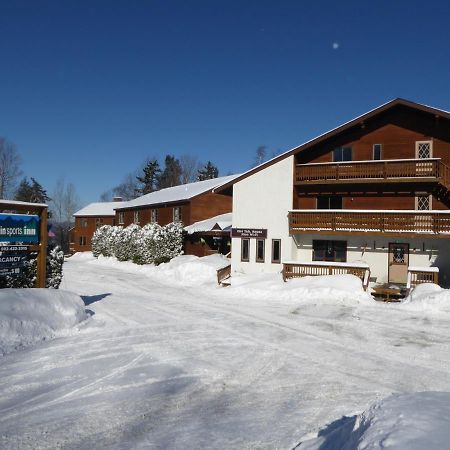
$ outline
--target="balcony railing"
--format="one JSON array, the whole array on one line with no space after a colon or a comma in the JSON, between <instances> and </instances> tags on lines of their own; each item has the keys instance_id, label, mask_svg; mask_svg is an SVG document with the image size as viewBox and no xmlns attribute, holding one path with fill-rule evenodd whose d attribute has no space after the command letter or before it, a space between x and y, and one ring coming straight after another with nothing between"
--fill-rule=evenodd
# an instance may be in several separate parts
<instances>
[{"instance_id":1,"label":"balcony railing","mask_svg":"<svg viewBox=\"0 0 450 450\"><path fill-rule=\"evenodd\" d=\"M450 237L450 211L418 211L404 210L390 211L368 210L319 210L294 210L289 212L289 229L291 235L295 234L316 232L321 233L347 233L397 235L427 235L431 237Z\"/></svg>"},{"instance_id":2,"label":"balcony railing","mask_svg":"<svg viewBox=\"0 0 450 450\"><path fill-rule=\"evenodd\" d=\"M371 183L384 182L414 182L425 181L440 182L447 186L450 181L450 169L437 158L429 159L382 160L372 161L352 161L328 163L314 163L297 165L295 171L295 183L300 184L306 182L314 184L323 184L357 182Z\"/></svg>"}]
</instances>

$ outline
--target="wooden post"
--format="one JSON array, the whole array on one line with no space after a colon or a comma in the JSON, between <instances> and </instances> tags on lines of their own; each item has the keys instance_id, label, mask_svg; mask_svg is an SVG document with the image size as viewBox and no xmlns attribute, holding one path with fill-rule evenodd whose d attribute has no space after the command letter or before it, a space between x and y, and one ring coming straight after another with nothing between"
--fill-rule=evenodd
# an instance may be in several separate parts
<instances>
[{"instance_id":1,"label":"wooden post","mask_svg":"<svg viewBox=\"0 0 450 450\"><path fill-rule=\"evenodd\" d=\"M36 287L41 288L45 288L46 278L46 267L47 245L47 208L41 209L39 214L40 220L40 239L38 255L37 260L37 272Z\"/></svg>"}]
</instances>

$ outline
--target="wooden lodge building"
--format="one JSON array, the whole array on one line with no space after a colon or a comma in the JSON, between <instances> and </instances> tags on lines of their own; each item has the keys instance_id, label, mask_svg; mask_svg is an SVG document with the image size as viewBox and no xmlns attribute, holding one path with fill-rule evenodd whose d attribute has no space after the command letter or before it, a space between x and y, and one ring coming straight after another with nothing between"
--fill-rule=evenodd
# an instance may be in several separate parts
<instances>
[{"instance_id":1,"label":"wooden lodge building","mask_svg":"<svg viewBox=\"0 0 450 450\"><path fill-rule=\"evenodd\" d=\"M232 270L245 273L283 270L285 276L366 271L372 282L406 284L408 277L414 282L414 277L436 280L439 272L439 284L449 286L450 280L450 112L400 99L396 99L358 117L243 174L214 190L233 197Z\"/></svg>"},{"instance_id":2,"label":"wooden lodge building","mask_svg":"<svg viewBox=\"0 0 450 450\"><path fill-rule=\"evenodd\" d=\"M91 251L91 238L98 227L104 225L116 225L125 227L133 223L142 226L153 222L162 225L178 221L187 226L230 212L232 207L232 200L229 196L212 193L213 189L224 183L231 182L238 175L233 175L166 188L144 195L130 201L124 202L92 203L74 214L75 218L74 238L71 247L74 251ZM215 251L226 247L224 240L230 241L229 233L209 232L203 233L195 232L185 241L185 253L203 256Z\"/></svg>"},{"instance_id":3,"label":"wooden lodge building","mask_svg":"<svg viewBox=\"0 0 450 450\"><path fill-rule=\"evenodd\" d=\"M91 240L96 229L104 225L116 225L115 214L115 208L125 203L120 197L116 197L114 202L105 202L91 203L74 214L75 220L75 227L71 230L70 243L70 252L76 252L91 251Z\"/></svg>"}]
</instances>

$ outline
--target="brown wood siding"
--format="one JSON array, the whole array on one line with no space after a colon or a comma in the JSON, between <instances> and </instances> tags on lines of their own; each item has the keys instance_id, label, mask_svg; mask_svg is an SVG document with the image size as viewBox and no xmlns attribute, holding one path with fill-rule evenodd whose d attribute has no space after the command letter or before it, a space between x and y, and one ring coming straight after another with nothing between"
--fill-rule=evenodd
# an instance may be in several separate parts
<instances>
[{"instance_id":1,"label":"brown wood siding","mask_svg":"<svg viewBox=\"0 0 450 450\"><path fill-rule=\"evenodd\" d=\"M100 216L94 217L90 216L88 217L75 217L75 226L73 232L73 237L74 241L71 243L71 247L75 252L92 251L91 243L92 237L96 229L96 219L103 219L103 225L113 225L115 217L109 216ZM80 245L80 237L86 237L86 245ZM83 219L87 219L87 226L82 228L82 223Z\"/></svg>"},{"instance_id":2,"label":"brown wood siding","mask_svg":"<svg viewBox=\"0 0 450 450\"><path fill-rule=\"evenodd\" d=\"M232 212L232 198L224 195L212 193L206 193L196 197L191 200L191 223L193 223L222 214Z\"/></svg>"},{"instance_id":3,"label":"brown wood siding","mask_svg":"<svg viewBox=\"0 0 450 450\"><path fill-rule=\"evenodd\" d=\"M350 135L351 140L343 140L341 136L336 137L325 144L313 148L297 155L297 163L308 163L333 162L333 149L340 146L348 146L352 147L352 157L354 161L373 160L373 144L382 144L382 159L411 159L416 157L416 148L415 143L418 141L433 141L433 157L442 159L445 164L450 165L450 142L439 139L430 135L408 129L392 124L385 124L379 128L365 133L363 129Z\"/></svg>"}]
</instances>

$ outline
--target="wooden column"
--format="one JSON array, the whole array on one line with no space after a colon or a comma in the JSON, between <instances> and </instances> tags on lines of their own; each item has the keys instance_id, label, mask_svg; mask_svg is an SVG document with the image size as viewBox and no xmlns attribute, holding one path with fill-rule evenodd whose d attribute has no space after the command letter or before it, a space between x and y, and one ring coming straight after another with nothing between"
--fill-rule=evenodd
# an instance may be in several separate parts
<instances>
[{"instance_id":1,"label":"wooden column","mask_svg":"<svg viewBox=\"0 0 450 450\"><path fill-rule=\"evenodd\" d=\"M40 210L39 216L40 218L40 232L39 241L40 239L37 261L37 272L36 287L41 288L45 288L46 278L46 267L47 245L47 238L48 234L47 229L47 209L45 208Z\"/></svg>"}]
</instances>

